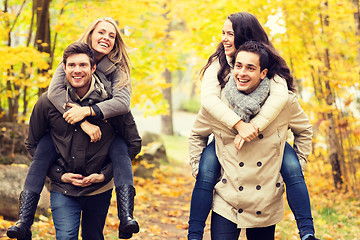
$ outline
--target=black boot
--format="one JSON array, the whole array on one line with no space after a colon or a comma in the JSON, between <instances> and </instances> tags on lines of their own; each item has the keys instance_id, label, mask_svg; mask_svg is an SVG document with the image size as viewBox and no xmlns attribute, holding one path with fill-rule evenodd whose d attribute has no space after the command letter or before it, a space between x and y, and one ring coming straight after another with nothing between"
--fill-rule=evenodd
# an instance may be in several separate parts
<instances>
[{"instance_id":1,"label":"black boot","mask_svg":"<svg viewBox=\"0 0 360 240\"><path fill-rule=\"evenodd\" d=\"M134 218L133 216L134 206L135 188L133 186L129 185L121 185L115 189L117 199L118 215L120 220L119 231L119 238L122 239L128 239L132 237L133 233L138 233L139 231L139 226L137 222Z\"/></svg>"},{"instance_id":2,"label":"black boot","mask_svg":"<svg viewBox=\"0 0 360 240\"><path fill-rule=\"evenodd\" d=\"M41 195L34 192L26 190L25 190L21 192L19 200L19 219L15 224L15 226L12 226L8 228L7 232L7 236L10 238L15 238L19 240L31 240L32 235L30 229L33 223L34 217L39 199Z\"/></svg>"}]
</instances>

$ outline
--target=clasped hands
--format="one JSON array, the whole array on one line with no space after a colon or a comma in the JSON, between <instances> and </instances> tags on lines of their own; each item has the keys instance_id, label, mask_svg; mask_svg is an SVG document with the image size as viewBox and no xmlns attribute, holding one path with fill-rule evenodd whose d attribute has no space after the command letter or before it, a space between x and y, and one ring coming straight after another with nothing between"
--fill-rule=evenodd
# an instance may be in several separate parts
<instances>
[{"instance_id":1,"label":"clasped hands","mask_svg":"<svg viewBox=\"0 0 360 240\"><path fill-rule=\"evenodd\" d=\"M71 103L67 103L67 106L72 108L63 114L63 119L64 117L65 121L72 125L80 121L86 117L91 115L93 111L88 106L84 107ZM102 135L101 131L99 127L95 125L90 123L86 120L80 124L80 126L85 133L91 138L90 142L96 142L100 140Z\"/></svg>"},{"instance_id":2,"label":"clasped hands","mask_svg":"<svg viewBox=\"0 0 360 240\"><path fill-rule=\"evenodd\" d=\"M240 121L234 125L234 127L238 132L238 133L235 137L234 141L233 142L236 149L239 150L241 149L245 142L249 142L255 139L258 135L259 130L258 127L251 123L249 123L243 122L242 120Z\"/></svg>"},{"instance_id":3,"label":"clasped hands","mask_svg":"<svg viewBox=\"0 0 360 240\"><path fill-rule=\"evenodd\" d=\"M85 177L80 174L68 173L64 173L61 177L61 181L65 183L69 183L75 186L80 187L85 187L89 186L94 183L99 183L104 181L106 179L105 178L104 174L100 174L94 173L86 177Z\"/></svg>"}]
</instances>

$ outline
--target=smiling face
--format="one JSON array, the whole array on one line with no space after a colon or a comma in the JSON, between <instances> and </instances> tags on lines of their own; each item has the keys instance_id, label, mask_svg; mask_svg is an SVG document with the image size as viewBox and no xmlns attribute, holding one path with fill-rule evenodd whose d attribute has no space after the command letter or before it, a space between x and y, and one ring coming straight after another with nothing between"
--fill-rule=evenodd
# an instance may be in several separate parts
<instances>
[{"instance_id":1,"label":"smiling face","mask_svg":"<svg viewBox=\"0 0 360 240\"><path fill-rule=\"evenodd\" d=\"M67 59L66 64L64 64L64 68L66 75L67 80L68 80L72 87L76 88L76 92L79 97L82 97L88 92L91 81L91 77L96 68L95 65L92 69L89 58L86 54L82 53L79 54L74 54L70 55Z\"/></svg>"},{"instance_id":2,"label":"smiling face","mask_svg":"<svg viewBox=\"0 0 360 240\"><path fill-rule=\"evenodd\" d=\"M248 94L254 91L260 84L261 80L265 78L268 70L266 69L261 70L260 63L260 59L259 55L251 52L241 51L237 54L233 74L238 90Z\"/></svg>"},{"instance_id":3,"label":"smiling face","mask_svg":"<svg viewBox=\"0 0 360 240\"><path fill-rule=\"evenodd\" d=\"M224 26L222 32L222 37L221 41L224 47L225 53L225 55L230 57L234 55L236 51L236 50L234 42L235 37L233 28L232 23L229 19L227 19L224 24Z\"/></svg>"},{"instance_id":4,"label":"smiling face","mask_svg":"<svg viewBox=\"0 0 360 240\"><path fill-rule=\"evenodd\" d=\"M113 48L115 43L116 33L115 27L110 23L109 22L101 21L96 26L91 35L91 46L95 52L95 57L98 62L103 56L104 56L110 53Z\"/></svg>"}]
</instances>

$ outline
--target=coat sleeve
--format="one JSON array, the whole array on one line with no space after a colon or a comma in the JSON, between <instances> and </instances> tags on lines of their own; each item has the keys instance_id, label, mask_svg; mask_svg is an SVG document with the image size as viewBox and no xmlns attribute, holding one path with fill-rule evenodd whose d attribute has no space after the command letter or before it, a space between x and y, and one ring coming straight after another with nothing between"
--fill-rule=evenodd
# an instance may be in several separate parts
<instances>
[{"instance_id":1,"label":"coat sleeve","mask_svg":"<svg viewBox=\"0 0 360 240\"><path fill-rule=\"evenodd\" d=\"M131 111L121 116L115 117L111 119L111 122L113 126L118 132L120 136L124 139L127 145L130 159L133 160L136 156L136 155L140 153L142 140L139 133L133 116L131 112Z\"/></svg>"},{"instance_id":2,"label":"coat sleeve","mask_svg":"<svg viewBox=\"0 0 360 240\"><path fill-rule=\"evenodd\" d=\"M49 131L50 127L49 119L48 117L50 104L46 93L44 93L38 100L35 105L31 114L29 124L29 130L28 135L25 141L25 146L26 148L29 152L32 157L34 156L36 149L38 143L43 136Z\"/></svg>"},{"instance_id":3,"label":"coat sleeve","mask_svg":"<svg viewBox=\"0 0 360 240\"><path fill-rule=\"evenodd\" d=\"M117 68L110 74L106 76L109 81L111 81L112 93L112 98L96 104L100 109L105 119L124 114L128 113L130 110L130 103L131 95L129 90L126 86L120 88L119 83L122 78L128 78L127 74L121 71Z\"/></svg>"},{"instance_id":4,"label":"coat sleeve","mask_svg":"<svg viewBox=\"0 0 360 240\"><path fill-rule=\"evenodd\" d=\"M226 126L231 130L235 124L242 119L232 110L220 99L221 87L219 84L217 77L217 72L220 67L219 62L215 61L208 67L204 73L204 75L201 86L201 104L204 109L208 112L216 119Z\"/></svg>"},{"instance_id":5,"label":"coat sleeve","mask_svg":"<svg viewBox=\"0 0 360 240\"><path fill-rule=\"evenodd\" d=\"M288 99L288 90L286 81L282 77L276 76L270 80L270 94L264 104L261 108L260 111L250 122L255 124L259 129L261 131L263 131L279 114L282 110L286 103Z\"/></svg>"},{"instance_id":6,"label":"coat sleeve","mask_svg":"<svg viewBox=\"0 0 360 240\"><path fill-rule=\"evenodd\" d=\"M113 166L111 161L106 161L106 162L103 166L100 172L100 173L104 174L105 179L104 182L110 181L113 177Z\"/></svg>"},{"instance_id":7,"label":"coat sleeve","mask_svg":"<svg viewBox=\"0 0 360 240\"><path fill-rule=\"evenodd\" d=\"M205 111L202 107L198 114L190 134L189 141L189 150L190 160L189 162L192 168L192 173L194 177L198 171L200 158L203 150L207 145L208 139L211 134L212 134L212 130L210 124L205 116L203 115Z\"/></svg>"},{"instance_id":8,"label":"coat sleeve","mask_svg":"<svg viewBox=\"0 0 360 240\"><path fill-rule=\"evenodd\" d=\"M70 102L78 105L79 104L73 102L71 99L72 98L66 99L66 90L64 80L66 76L63 66L63 63L61 62L56 69L56 70L53 76L49 85L48 92L48 97L50 101L56 108L61 114L65 113L68 109L66 106L67 102Z\"/></svg>"},{"instance_id":9,"label":"coat sleeve","mask_svg":"<svg viewBox=\"0 0 360 240\"><path fill-rule=\"evenodd\" d=\"M130 109L130 98L131 98L129 89L126 87L119 87L119 83L122 78L129 77L125 73L121 71L115 66L109 66L108 59L107 63L104 58L105 65L100 61L101 66L100 69L108 73L106 76L111 83L112 91L112 98L96 104L96 105L100 110L105 120L109 118L127 113ZM68 110L65 106L68 101L75 104L70 98L67 101L66 96L64 78L66 77L62 62L60 63L56 70L54 75L50 83L48 93L48 97L51 102L57 109L62 114ZM107 66L113 71L110 71L105 67Z\"/></svg>"},{"instance_id":10,"label":"coat sleeve","mask_svg":"<svg viewBox=\"0 0 360 240\"><path fill-rule=\"evenodd\" d=\"M289 126L294 135L294 145L293 147L298 157L303 170L305 169L307 163L307 159L311 151L312 147L312 136L313 134L311 122L303 110L300 106L296 98L295 94L292 94L292 101L291 112L292 110Z\"/></svg>"},{"instance_id":11,"label":"coat sleeve","mask_svg":"<svg viewBox=\"0 0 360 240\"><path fill-rule=\"evenodd\" d=\"M52 181L59 182L59 183L62 182L61 177L66 171L65 170L61 165L56 162L55 163L51 165L48 171L47 175Z\"/></svg>"}]
</instances>

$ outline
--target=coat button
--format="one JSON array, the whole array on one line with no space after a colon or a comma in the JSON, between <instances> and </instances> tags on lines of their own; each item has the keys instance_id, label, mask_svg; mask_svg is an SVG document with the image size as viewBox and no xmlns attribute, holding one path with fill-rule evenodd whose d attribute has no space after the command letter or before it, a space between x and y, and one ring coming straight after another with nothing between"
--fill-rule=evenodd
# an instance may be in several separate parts
<instances>
[{"instance_id":1,"label":"coat button","mask_svg":"<svg viewBox=\"0 0 360 240\"><path fill-rule=\"evenodd\" d=\"M239 189L241 191L243 191L244 187L243 189L243 186L240 186Z\"/></svg>"},{"instance_id":2,"label":"coat button","mask_svg":"<svg viewBox=\"0 0 360 240\"><path fill-rule=\"evenodd\" d=\"M243 167L244 165L243 161L242 163L241 161L239 164L240 167Z\"/></svg>"},{"instance_id":3,"label":"coat button","mask_svg":"<svg viewBox=\"0 0 360 240\"><path fill-rule=\"evenodd\" d=\"M276 187L280 188L279 187L282 185L280 183L276 183Z\"/></svg>"},{"instance_id":4,"label":"coat button","mask_svg":"<svg viewBox=\"0 0 360 240\"><path fill-rule=\"evenodd\" d=\"M260 184L259 186L258 184L256 187L257 190L260 190L261 188Z\"/></svg>"},{"instance_id":5,"label":"coat button","mask_svg":"<svg viewBox=\"0 0 360 240\"><path fill-rule=\"evenodd\" d=\"M222 183L226 184L227 182L227 180L226 179L222 179Z\"/></svg>"},{"instance_id":6,"label":"coat button","mask_svg":"<svg viewBox=\"0 0 360 240\"><path fill-rule=\"evenodd\" d=\"M260 140L261 139L263 138L263 134L259 134L258 136Z\"/></svg>"},{"instance_id":7,"label":"coat button","mask_svg":"<svg viewBox=\"0 0 360 240\"><path fill-rule=\"evenodd\" d=\"M243 211L244 210L240 209L239 208L238 213L242 213Z\"/></svg>"},{"instance_id":8,"label":"coat button","mask_svg":"<svg viewBox=\"0 0 360 240\"><path fill-rule=\"evenodd\" d=\"M60 168L56 168L56 172L59 173L61 172Z\"/></svg>"},{"instance_id":9,"label":"coat button","mask_svg":"<svg viewBox=\"0 0 360 240\"><path fill-rule=\"evenodd\" d=\"M257 162L257 166L260 167L262 166L262 162L258 161L260 162Z\"/></svg>"},{"instance_id":10,"label":"coat button","mask_svg":"<svg viewBox=\"0 0 360 240\"><path fill-rule=\"evenodd\" d=\"M261 211L257 211L256 213L257 215L261 215Z\"/></svg>"}]
</instances>

